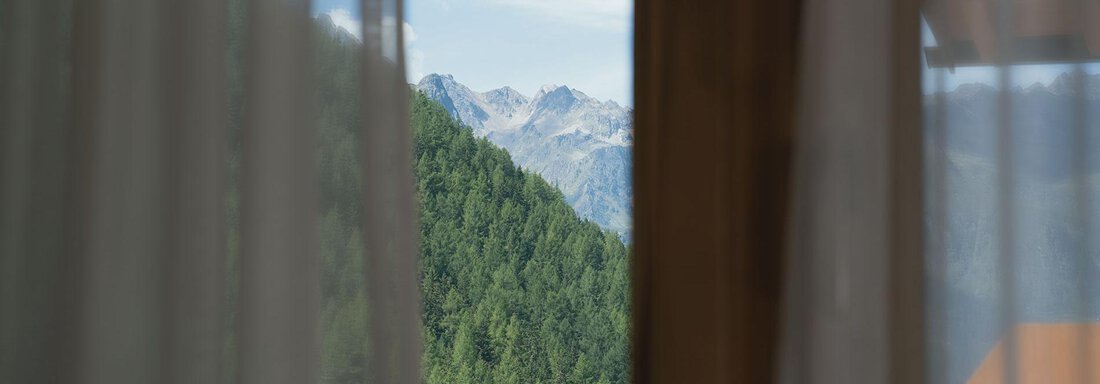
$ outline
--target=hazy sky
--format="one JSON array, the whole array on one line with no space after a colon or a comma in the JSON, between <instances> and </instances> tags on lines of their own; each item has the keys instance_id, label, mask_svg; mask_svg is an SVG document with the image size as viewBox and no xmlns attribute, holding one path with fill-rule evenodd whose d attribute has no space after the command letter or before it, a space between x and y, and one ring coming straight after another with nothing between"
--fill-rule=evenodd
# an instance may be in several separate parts
<instances>
[{"instance_id":1,"label":"hazy sky","mask_svg":"<svg viewBox=\"0 0 1100 384\"><path fill-rule=\"evenodd\" d=\"M409 81L414 83L428 73L450 74L477 92L509 85L530 97L542 84L567 85L603 100L611 99L625 105L632 105L632 36L633 0L405 0ZM925 94L935 91L936 72L943 71L945 89L951 91L960 84L981 83L997 86L999 71L991 67L962 67L951 73L945 70L930 70L925 67L923 81ZM329 13L336 23L357 34L359 29L359 0L314 0L314 14ZM1011 67L1014 86L1026 87L1037 82L1048 84L1061 74L1075 70L1074 65L1027 65ZM1087 73L1100 75L1100 63L1080 66ZM934 39L925 24L924 33L925 46L935 45Z\"/></svg>"},{"instance_id":2,"label":"hazy sky","mask_svg":"<svg viewBox=\"0 0 1100 384\"><path fill-rule=\"evenodd\" d=\"M476 91L485 91L507 85L530 97L543 84L567 85L602 100L611 99L625 105L632 105L632 37L633 0L406 0L406 27L409 82L415 82L428 73L453 74L456 80ZM329 13L336 23L357 34L359 27L358 0L314 0L314 14Z\"/></svg>"},{"instance_id":3,"label":"hazy sky","mask_svg":"<svg viewBox=\"0 0 1100 384\"><path fill-rule=\"evenodd\" d=\"M945 69L928 69L925 64L923 81L924 93L929 94L935 91L937 71L943 73L945 90L950 91L955 89L959 84L980 83L996 86L999 81L1000 72L994 67L958 67L953 74ZM1013 82L1013 86L1027 87L1036 83L1048 85L1061 74L1074 71L1074 65L1058 65L1045 64L1041 65L1023 65L1010 67ZM924 46L935 46L935 40L928 26L922 21ZM1084 64L1079 67L1087 74L1100 74L1100 64Z\"/></svg>"}]
</instances>

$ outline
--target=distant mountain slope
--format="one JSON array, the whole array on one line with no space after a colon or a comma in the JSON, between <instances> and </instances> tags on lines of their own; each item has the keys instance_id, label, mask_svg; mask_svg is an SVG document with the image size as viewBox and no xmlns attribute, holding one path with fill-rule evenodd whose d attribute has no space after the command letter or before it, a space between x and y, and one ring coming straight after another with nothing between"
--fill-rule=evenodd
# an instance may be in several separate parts
<instances>
[{"instance_id":1,"label":"distant mountain slope","mask_svg":"<svg viewBox=\"0 0 1100 384\"><path fill-rule=\"evenodd\" d=\"M632 222L632 195L630 187L631 146L633 142L630 110L611 101L603 102L566 86L545 85L530 98L509 87L479 93L458 82L450 75L430 74L420 81L416 88L445 108L449 114L472 128L475 134L507 149L518 165L539 174L561 189L570 205L582 216L629 238Z\"/></svg>"},{"instance_id":2,"label":"distant mountain slope","mask_svg":"<svg viewBox=\"0 0 1100 384\"><path fill-rule=\"evenodd\" d=\"M1090 150L1085 166L1084 188L1092 194L1091 212L1082 212L1078 203L1073 166L1075 89L1068 74L1050 83L1019 87L1012 90L1012 131L1015 178L1015 254L1014 299L1018 320L1022 322L1096 322L1100 317L1100 255L1093 249L1085 258L1085 239L1100 238L1100 203L1100 155ZM940 239L932 221L928 223L931 244L942 241L947 255L929 255L929 296L943 312L931 313L932 326L947 326L942 337L929 340L935 348L946 351L947 367L940 367L950 383L961 383L971 376L983 358L1001 337L998 307L1003 253L998 250L998 182L997 149L999 133L997 114L998 90L986 84L965 84L943 95L943 106L935 95L925 96L926 133L937 122L935 111L942 110L946 115L942 121L946 137L946 237ZM1100 76L1093 75L1085 80L1084 116L1088 119L1085 149L1100 148ZM1077 225L1077 215L1084 213L1093 218L1093 226L1088 234ZM1078 294L1083 287L1089 302L1081 304Z\"/></svg>"},{"instance_id":3,"label":"distant mountain slope","mask_svg":"<svg viewBox=\"0 0 1100 384\"><path fill-rule=\"evenodd\" d=\"M618 235L578 216L557 189L535 173L519 169L504 150L459 124L445 108L416 91L410 91L416 183L419 208L419 269L424 350L422 383L626 383L629 379L629 255ZM358 74L362 64L356 43L326 18L318 18L315 43L317 158L318 263L321 275L319 328L322 335L319 382L325 384L358 384L366 381L368 307L365 298L362 187L360 182L361 96ZM518 93L503 90L492 96L502 111L525 103ZM232 218L238 217L236 192L229 200ZM236 248L230 247L231 268L238 266ZM234 159L241 157L240 141L234 142ZM227 362L227 377L234 377L233 359ZM228 236L234 245L237 231ZM229 297L235 304L236 290Z\"/></svg>"},{"instance_id":4,"label":"distant mountain slope","mask_svg":"<svg viewBox=\"0 0 1100 384\"><path fill-rule=\"evenodd\" d=\"M416 132L416 175L421 213L421 284L425 337L425 379L427 383L621 383L629 381L628 346L628 253L617 235L579 217L564 200L560 192L536 174L517 169L508 153L457 123L442 106L419 93L412 101L412 122Z\"/></svg>"}]
</instances>

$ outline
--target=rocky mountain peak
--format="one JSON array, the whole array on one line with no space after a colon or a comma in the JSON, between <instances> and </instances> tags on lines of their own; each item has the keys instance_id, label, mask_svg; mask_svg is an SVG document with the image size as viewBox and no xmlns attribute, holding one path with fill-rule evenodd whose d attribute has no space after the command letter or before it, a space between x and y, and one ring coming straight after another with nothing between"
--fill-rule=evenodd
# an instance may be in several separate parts
<instances>
[{"instance_id":1,"label":"rocky mountain peak","mask_svg":"<svg viewBox=\"0 0 1100 384\"><path fill-rule=\"evenodd\" d=\"M578 96L566 86L562 86L554 88L548 88L544 86L531 103L534 110L550 109L559 112L567 111L575 105L579 100Z\"/></svg>"},{"instance_id":2,"label":"rocky mountain peak","mask_svg":"<svg viewBox=\"0 0 1100 384\"><path fill-rule=\"evenodd\" d=\"M1050 91L1055 94L1062 95L1076 95L1078 87L1076 76L1070 73L1063 73L1056 78L1049 86ZM1083 77L1081 86L1084 88L1086 98L1091 99L1100 98L1100 74L1090 74Z\"/></svg>"},{"instance_id":3,"label":"rocky mountain peak","mask_svg":"<svg viewBox=\"0 0 1100 384\"><path fill-rule=\"evenodd\" d=\"M1050 90L1056 94L1075 94L1076 92L1075 81L1074 76L1068 73L1063 73L1056 78L1050 85Z\"/></svg>"},{"instance_id":4,"label":"rocky mountain peak","mask_svg":"<svg viewBox=\"0 0 1100 384\"><path fill-rule=\"evenodd\" d=\"M550 85L542 86L531 99L510 87L503 87L482 93L472 91L449 75L431 74L420 81L416 88L445 107L451 114L473 129L475 133L510 151L517 165L536 172L559 187L578 214L627 237L631 230L630 209L631 195L629 185L631 133L629 111L613 102L602 102L568 86Z\"/></svg>"},{"instance_id":5,"label":"rocky mountain peak","mask_svg":"<svg viewBox=\"0 0 1100 384\"><path fill-rule=\"evenodd\" d=\"M361 42L352 33L342 27L337 26L332 19L330 15L326 14L321 14L315 17L315 24L324 32L336 39L337 42L341 44L358 44Z\"/></svg>"},{"instance_id":6,"label":"rocky mountain peak","mask_svg":"<svg viewBox=\"0 0 1100 384\"><path fill-rule=\"evenodd\" d=\"M1048 87L1040 82L1036 82L1026 88L1024 92L1029 93L1043 92L1046 93L1052 93Z\"/></svg>"},{"instance_id":7,"label":"rocky mountain peak","mask_svg":"<svg viewBox=\"0 0 1100 384\"><path fill-rule=\"evenodd\" d=\"M530 99L510 87L506 86L504 87L489 91L482 94L486 102L492 106L497 113L511 117L523 106L529 103Z\"/></svg>"},{"instance_id":8,"label":"rocky mountain peak","mask_svg":"<svg viewBox=\"0 0 1100 384\"><path fill-rule=\"evenodd\" d=\"M479 95L472 91L464 85L455 81L452 75L431 74L424 77L418 84L416 88L432 99L443 105L455 118L476 129L483 128L485 123L490 117L485 104Z\"/></svg>"}]
</instances>

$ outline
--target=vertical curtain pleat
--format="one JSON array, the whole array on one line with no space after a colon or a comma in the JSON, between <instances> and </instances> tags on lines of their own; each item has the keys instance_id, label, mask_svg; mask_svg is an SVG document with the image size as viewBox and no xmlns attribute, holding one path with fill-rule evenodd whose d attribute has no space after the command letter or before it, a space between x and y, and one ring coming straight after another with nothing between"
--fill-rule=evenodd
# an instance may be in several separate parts
<instances>
[{"instance_id":1,"label":"vertical curtain pleat","mask_svg":"<svg viewBox=\"0 0 1100 384\"><path fill-rule=\"evenodd\" d=\"M76 12L76 88L75 93L76 125L87 133L87 155L79 161L82 168L82 214L78 256L79 278L75 377L79 383L147 383L161 380L164 311L160 272L164 269L166 200L165 149L167 134L164 117L162 58L158 53L165 43L163 3L159 1L89 1L78 2Z\"/></svg>"},{"instance_id":2,"label":"vertical curtain pleat","mask_svg":"<svg viewBox=\"0 0 1100 384\"><path fill-rule=\"evenodd\" d=\"M790 169L796 97L799 20L803 1L700 1L687 4L653 0L638 0L635 7L635 192L635 226L632 287L633 351L632 381L640 383L765 383L775 381L783 258L788 233L786 215L790 200Z\"/></svg>"},{"instance_id":3,"label":"vertical curtain pleat","mask_svg":"<svg viewBox=\"0 0 1100 384\"><path fill-rule=\"evenodd\" d=\"M1082 316L1088 317L1093 312L1091 295L1092 279L1088 272L1091 267L1090 263L1093 247L1091 242L1093 226L1091 189L1089 185L1089 151L1093 138L1089 131L1089 123L1086 78L1083 65L1075 63L1072 70L1072 94L1071 119L1072 123L1071 144L1071 168L1070 172L1072 176L1074 217L1076 226L1084 234L1073 249L1076 293L1074 310ZM1092 340L1094 336L1092 324L1084 324L1077 335L1074 366L1081 383L1092 383L1099 378L1093 376L1094 353ZM1088 19L1088 6L1085 0L1072 0L1073 18L1071 22L1083 31L1087 31L1088 23L1097 21Z\"/></svg>"},{"instance_id":4,"label":"vertical curtain pleat","mask_svg":"<svg viewBox=\"0 0 1100 384\"><path fill-rule=\"evenodd\" d=\"M13 0L0 3L0 383L58 382L71 377L71 359L67 359L72 335L71 279L66 273L73 260L74 214L74 173L81 139L71 127L72 105L67 97L71 89L69 33L72 13L70 1Z\"/></svg>"},{"instance_id":5,"label":"vertical curtain pleat","mask_svg":"<svg viewBox=\"0 0 1100 384\"><path fill-rule=\"evenodd\" d=\"M889 76L892 92L888 106L890 115L885 128L890 138L888 143L890 180L888 212L890 216L887 299L889 345L887 362L889 369L888 382L898 384L913 384L926 382L928 365L926 361L927 339L925 300L927 291L923 271L925 266L924 251L925 242L924 175L925 164L922 143L924 139L920 72L921 65L919 45L921 40L920 0L894 0L884 17L888 18L890 57Z\"/></svg>"},{"instance_id":6,"label":"vertical curtain pleat","mask_svg":"<svg viewBox=\"0 0 1100 384\"><path fill-rule=\"evenodd\" d=\"M315 249L314 135L310 114L312 79L310 60L309 2L304 0L249 0L248 5L249 28L247 37L245 121L242 133L241 198L241 231L239 375L242 384L312 383L317 381L319 343L317 326L319 290Z\"/></svg>"},{"instance_id":7,"label":"vertical curtain pleat","mask_svg":"<svg viewBox=\"0 0 1100 384\"><path fill-rule=\"evenodd\" d=\"M227 5L225 0L168 1L169 18L165 24L168 30L167 77L163 91L167 93L169 141L168 187L167 262L165 266L165 350L167 361L161 382L168 384L213 384L221 380L225 298L224 294L225 238L225 190L227 112L226 83L226 17Z\"/></svg>"},{"instance_id":8,"label":"vertical curtain pleat","mask_svg":"<svg viewBox=\"0 0 1100 384\"><path fill-rule=\"evenodd\" d=\"M1015 178L1014 133L1012 116L1013 100L1013 72L1009 65L1013 56L1014 44L1013 32L1015 17L1013 0L1001 0L997 3L995 12L996 18L997 48L996 63L998 96L996 108L997 144L996 166L997 174L996 178L997 192L996 201L997 217L996 238L997 238L998 320L997 328L1003 335L1003 347L1005 362L1002 366L1004 383L1013 384L1017 383L1016 312L1016 251L1018 245L1016 241L1016 182Z\"/></svg>"},{"instance_id":9,"label":"vertical curtain pleat","mask_svg":"<svg viewBox=\"0 0 1100 384\"><path fill-rule=\"evenodd\" d=\"M210 383L220 378L222 335L222 270L224 262L224 113L224 2L205 0L180 3L157 1L90 1L77 3L74 36L74 137L81 140L82 149L70 150L68 161L79 170L66 176L75 185L78 231L69 241L77 258L64 267L73 269L75 314L68 319L75 329L72 376L64 381L96 383Z\"/></svg>"},{"instance_id":10,"label":"vertical curtain pleat","mask_svg":"<svg viewBox=\"0 0 1100 384\"><path fill-rule=\"evenodd\" d=\"M931 221L929 234L926 239L927 249L926 274L931 282L946 282L948 246L948 215L950 211L947 176L948 170L947 144L946 79L945 69L938 69L934 71L933 101L934 108L931 113L930 140L926 154L929 158L928 167L925 173L928 186L929 195L925 201ZM943 284L926 287L927 295L928 340L945 341L948 327L947 304L947 291ZM935 383L947 382L949 361L947 353L936 353L946 346L942 344L929 344L929 348L936 352L928 354L929 362L928 381Z\"/></svg>"},{"instance_id":11,"label":"vertical curtain pleat","mask_svg":"<svg viewBox=\"0 0 1100 384\"><path fill-rule=\"evenodd\" d=\"M781 381L792 383L921 383L925 378L923 296L923 271L922 148L919 76L919 2L906 0L887 1L869 0L843 1L809 1L803 15L800 105L791 257L788 261L785 337Z\"/></svg>"},{"instance_id":12,"label":"vertical curtain pleat","mask_svg":"<svg viewBox=\"0 0 1100 384\"><path fill-rule=\"evenodd\" d=\"M408 118L409 85L405 82L403 7L400 1L380 0L365 0L361 2L363 12L364 60L362 89L364 93L363 116L363 176L365 268L367 285L368 331L368 383L420 383L420 356L421 352L417 252L419 228L412 170L412 132Z\"/></svg>"},{"instance_id":13,"label":"vertical curtain pleat","mask_svg":"<svg viewBox=\"0 0 1100 384\"><path fill-rule=\"evenodd\" d=\"M1085 75L1081 66L1076 65L1072 75L1074 80L1073 91L1072 121L1071 170L1073 189L1074 224L1084 235L1073 248L1075 295L1074 300L1076 307L1073 312L1086 316L1093 312L1090 303L1091 281L1089 273L1092 250L1091 238L1092 228L1092 208L1088 166L1089 144L1092 140L1087 125ZM1091 377L1093 370L1089 365L1093 364L1092 327L1084 323L1077 335L1074 369L1079 371L1074 377L1080 377L1082 383L1092 383L1096 378Z\"/></svg>"}]
</instances>

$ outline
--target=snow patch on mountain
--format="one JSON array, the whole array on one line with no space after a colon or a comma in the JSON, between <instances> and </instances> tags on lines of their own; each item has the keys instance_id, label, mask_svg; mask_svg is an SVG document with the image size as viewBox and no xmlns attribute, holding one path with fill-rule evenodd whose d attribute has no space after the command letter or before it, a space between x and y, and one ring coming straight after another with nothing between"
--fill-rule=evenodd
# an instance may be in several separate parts
<instances>
[{"instance_id":1,"label":"snow patch on mountain","mask_svg":"<svg viewBox=\"0 0 1100 384\"><path fill-rule=\"evenodd\" d=\"M580 215L629 239L632 222L632 195L630 185L631 148L633 141L631 110L611 101L601 101L569 86L544 85L530 98L509 87L477 92L458 82L450 75L431 74L425 77L416 85L416 89L443 105L454 117L470 127L477 134L508 150L518 165L538 173L561 189L567 200Z\"/></svg>"}]
</instances>

